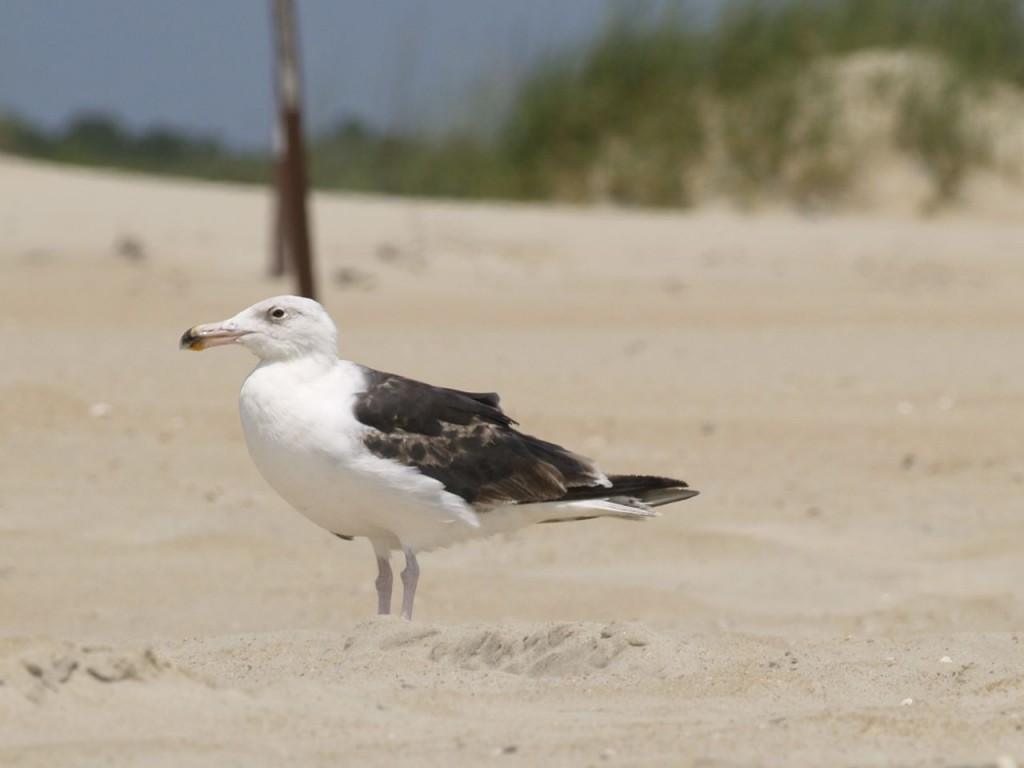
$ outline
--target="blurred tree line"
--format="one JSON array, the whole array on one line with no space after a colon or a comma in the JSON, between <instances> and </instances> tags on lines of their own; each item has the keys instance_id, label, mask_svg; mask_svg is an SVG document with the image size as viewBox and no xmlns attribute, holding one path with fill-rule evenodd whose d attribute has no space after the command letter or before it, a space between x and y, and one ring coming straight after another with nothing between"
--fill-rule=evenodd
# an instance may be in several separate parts
<instances>
[{"instance_id":1,"label":"blurred tree line","mask_svg":"<svg viewBox=\"0 0 1024 768\"><path fill-rule=\"evenodd\" d=\"M85 113L73 118L65 128L47 131L17 116L0 116L0 150L13 154L67 163L104 166L155 173L244 182L264 182L268 177L269 160L261 153L246 153L227 149L217 140L170 128L155 128L136 133L127 129L114 117L100 113Z\"/></svg>"},{"instance_id":2,"label":"blurred tree line","mask_svg":"<svg viewBox=\"0 0 1024 768\"><path fill-rule=\"evenodd\" d=\"M767 195L795 198L841 194L857 173L856 158L842 159L841 93L826 77L812 78L816 64L864 50L915 51L944 61L940 85L912 83L896 91L893 143L932 174L937 197L953 197L968 168L986 163L984 140L970 125L971 108L994 82L1024 86L1024 17L1021 0L737 0L727 4L712 27L690 25L683 2L654 11L640 3L621 5L593 39L545 58L526 74L494 131L483 136L461 131L435 137L381 131L356 120L344 120L309 141L311 177L317 187L397 194L531 199L604 200L625 204L684 206L696 201L712 176L716 190L741 199ZM267 154L235 151L208 137L162 128L133 133L105 114L80 115L63 129L48 132L16 117L0 118L1 151L60 161L243 182L267 182L272 166Z\"/></svg>"}]
</instances>

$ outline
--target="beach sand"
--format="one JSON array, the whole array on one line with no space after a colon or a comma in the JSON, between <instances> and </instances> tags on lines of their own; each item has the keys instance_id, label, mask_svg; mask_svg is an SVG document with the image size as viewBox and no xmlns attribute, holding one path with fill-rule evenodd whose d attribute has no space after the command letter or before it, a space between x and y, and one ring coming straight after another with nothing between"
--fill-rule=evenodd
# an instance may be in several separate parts
<instances>
[{"instance_id":1,"label":"beach sand","mask_svg":"<svg viewBox=\"0 0 1024 768\"><path fill-rule=\"evenodd\" d=\"M603 521L547 526L423 555L416 621L374 617L373 554L366 542L342 543L292 511L264 482L248 459L238 421L235 393L255 361L243 348L181 353L177 339L188 326L229 316L255 300L292 290L287 280L267 278L270 199L264 190L46 166L5 158L0 167L0 764L24 766L421 766L1014 766L1024 747L1024 225L999 217L816 216L707 210L680 214L538 206L463 204L335 195L317 196L313 212L323 302L339 325L342 355L371 366L469 390L497 390L522 429L594 457L605 470L681 476L702 493L645 524Z\"/></svg>"}]
</instances>

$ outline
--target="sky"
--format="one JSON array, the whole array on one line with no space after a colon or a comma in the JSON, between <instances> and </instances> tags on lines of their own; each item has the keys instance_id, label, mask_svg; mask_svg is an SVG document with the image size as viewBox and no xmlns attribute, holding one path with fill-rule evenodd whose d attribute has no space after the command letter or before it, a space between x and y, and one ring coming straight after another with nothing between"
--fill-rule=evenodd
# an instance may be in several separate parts
<instances>
[{"instance_id":1,"label":"sky","mask_svg":"<svg viewBox=\"0 0 1024 768\"><path fill-rule=\"evenodd\" d=\"M47 128L59 127L83 110L112 113L133 129L164 125L217 137L235 147L260 148L270 144L272 106L270 0L4 0L0 5L0 112L13 112ZM523 71L547 52L588 38L606 21L614 0L297 0L304 68L306 123L315 132L343 117L357 116L381 128L443 128L471 124L483 114L493 115ZM705 17L721 0L689 0L694 15Z\"/></svg>"}]
</instances>

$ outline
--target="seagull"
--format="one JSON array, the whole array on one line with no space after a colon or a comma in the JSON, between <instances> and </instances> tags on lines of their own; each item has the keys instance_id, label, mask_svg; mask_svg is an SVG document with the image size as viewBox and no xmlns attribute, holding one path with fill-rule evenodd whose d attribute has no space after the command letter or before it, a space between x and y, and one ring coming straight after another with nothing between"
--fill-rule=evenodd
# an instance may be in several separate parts
<instances>
[{"instance_id":1,"label":"seagull","mask_svg":"<svg viewBox=\"0 0 1024 768\"><path fill-rule=\"evenodd\" d=\"M516 422L502 411L497 393L477 393L439 387L338 358L336 326L320 304L306 297L280 296L260 301L226 320L192 327L181 336L180 348L195 350L233 344L244 346L260 360L241 386L239 401L241 422L250 457L271 487L306 518L342 539L368 538L376 555L378 614L391 614L393 578L390 553L401 550L405 557L401 617L411 619L419 574L417 553L536 524L610 517L639 521L661 514L653 508L698 495L685 482L663 477L639 475L605 475L591 459L519 431ZM355 494L373 504L347 504L346 499Z\"/></svg>"}]
</instances>

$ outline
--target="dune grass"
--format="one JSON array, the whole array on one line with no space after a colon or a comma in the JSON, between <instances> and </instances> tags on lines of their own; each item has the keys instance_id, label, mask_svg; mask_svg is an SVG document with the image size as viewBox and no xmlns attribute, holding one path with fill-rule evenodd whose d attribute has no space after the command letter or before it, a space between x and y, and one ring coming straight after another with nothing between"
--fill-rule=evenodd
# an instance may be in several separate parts
<instances>
[{"instance_id":1,"label":"dune grass","mask_svg":"<svg viewBox=\"0 0 1024 768\"><path fill-rule=\"evenodd\" d=\"M954 197L969 168L984 161L986 138L970 128L967 112L971 94L996 79L1024 86L1024 18L1020 3L1009 0L800 0L772 3L747 1L727 4L716 24L707 30L687 26L685 4L672 6L660 16L620 10L597 38L538 67L523 83L496 149L522 174L520 189L529 196L604 199L644 205L681 205L698 197L694 167L711 174L712 191L742 200L780 195L795 200L835 197L851 184L859 167L833 150L846 134L836 101L842 97L820 64L865 49L913 51L945 60L954 74L937 89L927 84L912 85L894 107L896 112L894 144L923 165L932 177L937 200Z\"/></svg>"}]
</instances>

